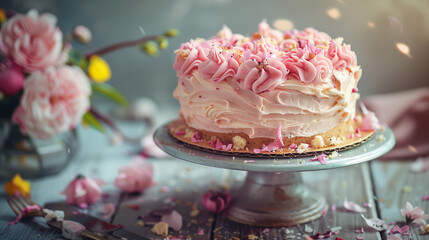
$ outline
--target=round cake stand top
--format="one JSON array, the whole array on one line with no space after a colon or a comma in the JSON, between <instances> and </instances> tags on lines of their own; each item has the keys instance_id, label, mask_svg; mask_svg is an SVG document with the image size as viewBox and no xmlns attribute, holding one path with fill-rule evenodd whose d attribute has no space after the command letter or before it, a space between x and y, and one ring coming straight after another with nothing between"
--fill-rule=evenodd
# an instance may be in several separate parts
<instances>
[{"instance_id":1,"label":"round cake stand top","mask_svg":"<svg viewBox=\"0 0 429 240\"><path fill-rule=\"evenodd\" d=\"M284 157L274 158L248 157L224 155L220 153L212 153L190 147L179 141L170 135L167 123L156 130L154 134L154 141L161 149L170 155L177 158L198 164L220 168L257 172L288 172L309 171L329 169L343 167L361 163L375 159L390 151L395 146L395 138L393 133L390 128L386 126L383 131L377 130L374 135L367 141L356 147L339 152L339 156L335 158L326 160L328 164L324 165L317 161L311 161L315 157L298 157L290 158Z\"/></svg>"}]
</instances>

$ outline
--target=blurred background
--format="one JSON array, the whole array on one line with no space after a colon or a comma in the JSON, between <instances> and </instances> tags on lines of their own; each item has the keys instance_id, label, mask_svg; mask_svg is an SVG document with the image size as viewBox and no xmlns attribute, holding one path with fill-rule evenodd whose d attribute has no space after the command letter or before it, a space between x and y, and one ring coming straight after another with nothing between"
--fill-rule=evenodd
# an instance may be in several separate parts
<instances>
[{"instance_id":1,"label":"blurred background","mask_svg":"<svg viewBox=\"0 0 429 240\"><path fill-rule=\"evenodd\" d=\"M171 95L177 83L177 77L172 66L175 56L173 52L182 43L198 37L207 38L216 34L225 23L232 31L243 35L250 34L257 30L258 23L265 18L271 26L277 19L286 19L294 24L294 28L301 30L307 27L312 27L329 34L332 38L344 37L346 43L350 43L358 58L358 64L362 66L363 75L359 84L359 91L362 97L377 94L429 86L429 81L427 72L429 61L429 0L363 0L359 1L341 0L262 1L258 0L184 0L168 1L164 0L148 1L128 0L124 1L110 0L66 0L62 1L48 0L4 0L0 2L1 7L25 13L32 8L57 15L58 24L64 35L68 34L76 24L85 25L92 31L93 39L90 45L75 45L79 50L91 50L120 41L137 39L143 37L142 27L147 35L163 33L168 28L176 28L180 30L180 36L171 39L169 47L154 58L148 57L134 47L104 55L112 70L111 84L117 87L131 101L141 97L150 97L161 107L173 107L178 109L179 105Z\"/></svg>"}]
</instances>

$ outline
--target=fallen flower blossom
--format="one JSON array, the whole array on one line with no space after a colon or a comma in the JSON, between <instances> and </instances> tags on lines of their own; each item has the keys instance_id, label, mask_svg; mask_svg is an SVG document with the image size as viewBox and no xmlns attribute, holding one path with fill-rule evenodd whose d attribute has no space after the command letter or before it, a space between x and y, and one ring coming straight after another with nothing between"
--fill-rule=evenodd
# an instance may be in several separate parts
<instances>
[{"instance_id":1,"label":"fallen flower blossom","mask_svg":"<svg viewBox=\"0 0 429 240\"><path fill-rule=\"evenodd\" d=\"M217 192L209 191L204 194L202 198L202 203L205 208L209 211L214 213L218 213L223 211L227 209L228 208L231 201L231 194L230 194L226 192Z\"/></svg>"},{"instance_id":2,"label":"fallen flower blossom","mask_svg":"<svg viewBox=\"0 0 429 240\"><path fill-rule=\"evenodd\" d=\"M346 210L357 213L363 213L367 211L366 209L355 203L351 201L349 201L348 202L347 197L344 201L343 205Z\"/></svg>"},{"instance_id":3,"label":"fallen flower blossom","mask_svg":"<svg viewBox=\"0 0 429 240\"><path fill-rule=\"evenodd\" d=\"M135 156L131 163L119 169L119 175L115 178L114 185L121 190L128 193L137 192L141 192L152 186L153 186L153 170L152 165L143 158L139 156Z\"/></svg>"},{"instance_id":4,"label":"fallen flower blossom","mask_svg":"<svg viewBox=\"0 0 429 240\"><path fill-rule=\"evenodd\" d=\"M407 201L404 209L401 209L401 213L403 217L405 217L407 224L412 223L420 224L425 225L426 223L426 221L424 220L428 219L428 215L424 213L423 209L419 207L413 207L413 205Z\"/></svg>"},{"instance_id":5,"label":"fallen flower blossom","mask_svg":"<svg viewBox=\"0 0 429 240\"><path fill-rule=\"evenodd\" d=\"M66 188L62 193L62 194L66 195L66 202L69 204L77 205L83 208L89 204L97 202L101 197L102 192L100 186L104 185L105 183L103 180L95 178L91 178L79 175L69 183Z\"/></svg>"},{"instance_id":6,"label":"fallen flower blossom","mask_svg":"<svg viewBox=\"0 0 429 240\"><path fill-rule=\"evenodd\" d=\"M169 227L170 227L176 231L178 231L181 229L183 221L182 218L181 214L174 210L169 214L163 215L162 214L161 221L167 223Z\"/></svg>"},{"instance_id":7,"label":"fallen flower blossom","mask_svg":"<svg viewBox=\"0 0 429 240\"><path fill-rule=\"evenodd\" d=\"M362 214L361 216L365 221L368 226L378 231L383 231L388 229L388 225L383 221L377 218L373 218L369 219L365 218L366 217Z\"/></svg>"},{"instance_id":8,"label":"fallen flower blossom","mask_svg":"<svg viewBox=\"0 0 429 240\"><path fill-rule=\"evenodd\" d=\"M327 156L323 153L322 154L318 156L314 156L316 157L310 160L313 161L319 161L322 165L326 165L327 164L326 159Z\"/></svg>"}]
</instances>

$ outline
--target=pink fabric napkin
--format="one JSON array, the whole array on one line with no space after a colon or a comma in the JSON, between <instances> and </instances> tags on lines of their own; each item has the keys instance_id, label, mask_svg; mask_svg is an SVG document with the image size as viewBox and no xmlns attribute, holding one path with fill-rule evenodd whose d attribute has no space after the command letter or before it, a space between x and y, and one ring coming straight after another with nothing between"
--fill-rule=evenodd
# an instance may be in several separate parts
<instances>
[{"instance_id":1,"label":"pink fabric napkin","mask_svg":"<svg viewBox=\"0 0 429 240\"><path fill-rule=\"evenodd\" d=\"M363 100L368 109L375 112L380 121L387 124L393 131L396 139L396 145L392 151L382 157L384 159L415 158L420 156L424 157L429 156L429 87L423 87L421 88L394 93L372 96L368 97Z\"/></svg>"}]
</instances>

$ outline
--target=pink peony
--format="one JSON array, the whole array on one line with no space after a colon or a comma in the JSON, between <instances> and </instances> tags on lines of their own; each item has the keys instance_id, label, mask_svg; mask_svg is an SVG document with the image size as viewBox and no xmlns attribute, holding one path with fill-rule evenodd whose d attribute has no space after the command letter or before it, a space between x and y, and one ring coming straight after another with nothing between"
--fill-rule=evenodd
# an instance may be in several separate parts
<instances>
[{"instance_id":1,"label":"pink peony","mask_svg":"<svg viewBox=\"0 0 429 240\"><path fill-rule=\"evenodd\" d=\"M82 70L77 67L63 66L58 68L50 67L45 70L32 73L27 79L24 84L24 93L21 99L20 105L15 111L12 118L13 122L18 123L22 132L38 138L45 139L74 128L81 121L83 114L89 109L89 97L91 90L88 79Z\"/></svg>"},{"instance_id":2,"label":"pink peony","mask_svg":"<svg viewBox=\"0 0 429 240\"><path fill-rule=\"evenodd\" d=\"M152 165L142 158L140 157L135 157L131 163L119 169L119 175L115 178L114 185L123 191L128 193L135 192L141 192L153 185L153 170Z\"/></svg>"},{"instance_id":3,"label":"pink peony","mask_svg":"<svg viewBox=\"0 0 429 240\"><path fill-rule=\"evenodd\" d=\"M25 69L26 71L31 72L44 69L50 66L55 66L67 61L67 51L64 51L62 43L62 32L56 25L57 18L50 14L43 14L39 16L37 10L32 9L26 15L18 14L14 16L4 24L1 30L0 44L0 48L4 54L14 62Z\"/></svg>"},{"instance_id":4,"label":"pink peony","mask_svg":"<svg viewBox=\"0 0 429 240\"><path fill-rule=\"evenodd\" d=\"M75 179L70 182L62 193L62 194L66 195L66 202L69 204L84 206L97 202L101 197L102 192L100 187L106 183L100 179L95 179L78 175Z\"/></svg>"},{"instance_id":5,"label":"pink peony","mask_svg":"<svg viewBox=\"0 0 429 240\"><path fill-rule=\"evenodd\" d=\"M209 191L204 194L202 198L202 203L203 205L208 211L216 213L222 212L228 208L231 201L231 194L230 194L226 192L215 192Z\"/></svg>"},{"instance_id":6,"label":"pink peony","mask_svg":"<svg viewBox=\"0 0 429 240\"><path fill-rule=\"evenodd\" d=\"M18 66L7 60L5 62L1 62L0 65L0 91L3 95L8 96L13 95L17 93L22 89L24 81L24 73Z\"/></svg>"}]
</instances>

